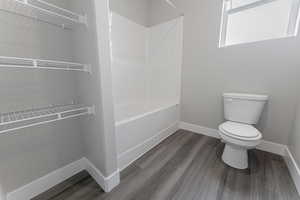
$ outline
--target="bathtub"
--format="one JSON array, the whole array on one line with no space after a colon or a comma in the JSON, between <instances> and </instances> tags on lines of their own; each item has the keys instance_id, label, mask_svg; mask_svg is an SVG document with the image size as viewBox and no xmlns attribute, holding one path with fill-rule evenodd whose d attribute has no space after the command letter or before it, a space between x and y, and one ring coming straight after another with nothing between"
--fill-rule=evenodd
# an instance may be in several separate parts
<instances>
[{"instance_id":1,"label":"bathtub","mask_svg":"<svg viewBox=\"0 0 300 200\"><path fill-rule=\"evenodd\" d=\"M145 153L151 149L163 140L174 133L178 130L179 114L179 104L159 105L151 104L153 105L145 105L137 103L131 106L128 106L121 108L116 109L115 113L116 123L115 121L116 133L117 148L118 156L118 161L119 169L121 170L125 168Z\"/></svg>"}]
</instances>

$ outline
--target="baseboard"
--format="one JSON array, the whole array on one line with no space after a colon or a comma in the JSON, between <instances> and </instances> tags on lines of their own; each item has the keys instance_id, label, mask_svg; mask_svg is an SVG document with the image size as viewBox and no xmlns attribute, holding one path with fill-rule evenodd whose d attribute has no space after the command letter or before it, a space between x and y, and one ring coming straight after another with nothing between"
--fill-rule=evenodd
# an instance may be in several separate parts
<instances>
[{"instance_id":1,"label":"baseboard","mask_svg":"<svg viewBox=\"0 0 300 200\"><path fill-rule=\"evenodd\" d=\"M121 171L127 167L132 163L142 156L162 141L171 135L175 133L178 129L178 121L167 128L161 131L152 137L148 139L142 143L137 145L123 153L118 156L118 163L120 170Z\"/></svg>"},{"instance_id":2,"label":"baseboard","mask_svg":"<svg viewBox=\"0 0 300 200\"><path fill-rule=\"evenodd\" d=\"M14 191L7 194L7 200L29 200L38 195L46 191L69 178L82 171L85 170L85 161L83 158L52 172L26 185L21 187Z\"/></svg>"},{"instance_id":3,"label":"baseboard","mask_svg":"<svg viewBox=\"0 0 300 200\"><path fill-rule=\"evenodd\" d=\"M220 137L218 131L218 130L201 126L184 122L180 122L179 124L179 128L185 130L193 132L199 134L205 135L211 137L217 138L219 139ZM258 145L257 149L275 154L279 155L284 156L285 154L286 145L284 145L268 141L263 140L259 146Z\"/></svg>"},{"instance_id":4,"label":"baseboard","mask_svg":"<svg viewBox=\"0 0 300 200\"><path fill-rule=\"evenodd\" d=\"M91 163L88 159L84 158L85 159L86 167L87 172L92 176L94 180L98 183L105 192L109 192L120 183L120 175L119 170L118 170L112 174L110 176L106 177L99 171L97 167L95 167L93 163Z\"/></svg>"},{"instance_id":5,"label":"baseboard","mask_svg":"<svg viewBox=\"0 0 300 200\"><path fill-rule=\"evenodd\" d=\"M114 187L118 185L120 181L119 171L117 171L108 177L103 176L101 172L86 158L81 159L76 161L72 163L54 171L28 184L17 189L7 194L6 200L29 200L37 196L68 179L75 175L84 170L88 171L89 173L95 180L104 191L107 192L111 191Z\"/></svg>"},{"instance_id":6,"label":"baseboard","mask_svg":"<svg viewBox=\"0 0 300 200\"><path fill-rule=\"evenodd\" d=\"M292 178L299 194L300 196L300 169L296 161L293 156L288 147L285 148L285 153L286 155L284 157L285 161L290 172Z\"/></svg>"},{"instance_id":7,"label":"baseboard","mask_svg":"<svg viewBox=\"0 0 300 200\"><path fill-rule=\"evenodd\" d=\"M220 139L220 137L218 131L218 130L201 126L189 123L184 122L180 122L179 125L179 129L181 129L193 132L198 134L205 135L211 137Z\"/></svg>"},{"instance_id":8,"label":"baseboard","mask_svg":"<svg viewBox=\"0 0 300 200\"><path fill-rule=\"evenodd\" d=\"M84 170L88 171L89 173L106 193L110 191L119 184L120 180L119 170L118 170L106 178L87 158L83 158L50 173L38 179L7 194L7 200L29 200L38 195L48 190L58 184L64 181L78 173ZM175 133L178 129L182 129L212 137L219 138L218 130L213 129L200 126L183 122L177 122L147 140L122 154L118 158L121 170L125 168L143 155L169 136ZM296 162L288 148L284 145L267 141L263 141L258 149L284 156L286 162L299 193L300 195L300 170Z\"/></svg>"},{"instance_id":9,"label":"baseboard","mask_svg":"<svg viewBox=\"0 0 300 200\"><path fill-rule=\"evenodd\" d=\"M268 141L264 140L262 140L262 142L258 145L256 149L271 153L282 156L285 156L285 153L286 145L281 144Z\"/></svg>"}]
</instances>

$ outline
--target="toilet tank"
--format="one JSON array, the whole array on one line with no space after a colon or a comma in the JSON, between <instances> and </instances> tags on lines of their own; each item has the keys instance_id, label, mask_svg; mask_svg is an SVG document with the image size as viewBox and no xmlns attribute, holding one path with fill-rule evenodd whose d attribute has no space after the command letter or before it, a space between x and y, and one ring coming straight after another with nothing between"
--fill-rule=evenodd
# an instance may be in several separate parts
<instances>
[{"instance_id":1,"label":"toilet tank","mask_svg":"<svg viewBox=\"0 0 300 200\"><path fill-rule=\"evenodd\" d=\"M230 121L243 123L252 125L257 124L259 120L265 104L268 100L268 96L266 95L247 94L235 93L225 93L223 94L224 102L224 116L226 120Z\"/></svg>"}]
</instances>

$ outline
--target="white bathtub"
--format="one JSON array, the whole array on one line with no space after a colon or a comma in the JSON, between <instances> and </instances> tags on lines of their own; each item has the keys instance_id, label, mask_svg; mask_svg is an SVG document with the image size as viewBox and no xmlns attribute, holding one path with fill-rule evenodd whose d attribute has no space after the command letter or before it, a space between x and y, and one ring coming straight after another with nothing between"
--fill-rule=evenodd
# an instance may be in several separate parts
<instances>
[{"instance_id":1,"label":"white bathtub","mask_svg":"<svg viewBox=\"0 0 300 200\"><path fill-rule=\"evenodd\" d=\"M179 105L177 104L162 105L160 106L156 105L146 106L142 104L137 104L127 107L123 107L123 109L118 108L115 115L116 117L116 135L117 141L118 159L119 169L121 170L125 168L130 164L152 148L160 142L178 130L179 114Z\"/></svg>"}]
</instances>

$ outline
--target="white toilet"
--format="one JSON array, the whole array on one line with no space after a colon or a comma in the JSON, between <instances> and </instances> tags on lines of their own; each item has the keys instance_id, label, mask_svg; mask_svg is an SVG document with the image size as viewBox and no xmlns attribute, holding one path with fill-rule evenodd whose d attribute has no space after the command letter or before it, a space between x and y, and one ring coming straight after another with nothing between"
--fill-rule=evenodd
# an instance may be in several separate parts
<instances>
[{"instance_id":1,"label":"white toilet","mask_svg":"<svg viewBox=\"0 0 300 200\"><path fill-rule=\"evenodd\" d=\"M222 156L222 160L228 165L234 168L240 169L244 169L248 168L248 157L247 150L254 148L259 144L262 138L262 135L253 125L258 122L264 107L264 106L268 99L268 96L264 95L245 94L231 93L223 93L224 103L224 116L227 121L219 126L219 133L224 143L226 143L224 151Z\"/></svg>"}]
</instances>

